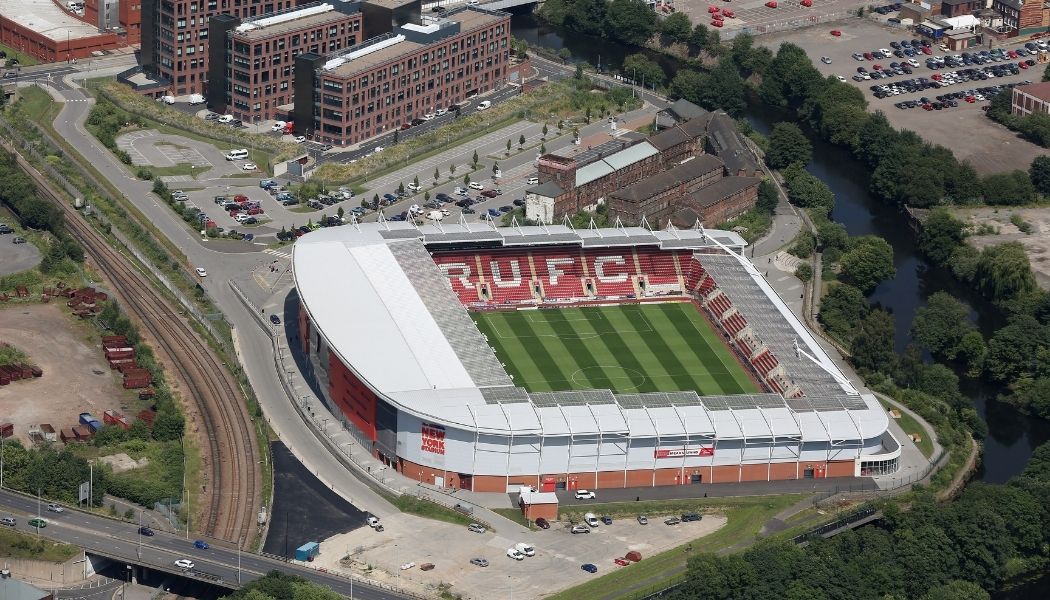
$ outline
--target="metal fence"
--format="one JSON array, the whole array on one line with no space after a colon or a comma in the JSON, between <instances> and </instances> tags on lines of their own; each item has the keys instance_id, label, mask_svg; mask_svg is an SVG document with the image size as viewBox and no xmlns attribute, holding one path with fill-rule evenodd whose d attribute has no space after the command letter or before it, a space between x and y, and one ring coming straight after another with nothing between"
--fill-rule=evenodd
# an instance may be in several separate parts
<instances>
[{"instance_id":1,"label":"metal fence","mask_svg":"<svg viewBox=\"0 0 1050 600\"><path fill-rule=\"evenodd\" d=\"M791 541L796 544L800 544L808 541L816 537L821 537L826 534L853 524L873 516L878 511L873 507L865 507L846 516L826 524L794 537Z\"/></svg>"},{"instance_id":2,"label":"metal fence","mask_svg":"<svg viewBox=\"0 0 1050 600\"><path fill-rule=\"evenodd\" d=\"M794 30L834 21L839 21L850 17L857 18L857 8L850 10L844 10L828 13L778 21L728 30L721 34L721 40L731 40L738 35L745 33L752 35L759 35Z\"/></svg>"}]
</instances>

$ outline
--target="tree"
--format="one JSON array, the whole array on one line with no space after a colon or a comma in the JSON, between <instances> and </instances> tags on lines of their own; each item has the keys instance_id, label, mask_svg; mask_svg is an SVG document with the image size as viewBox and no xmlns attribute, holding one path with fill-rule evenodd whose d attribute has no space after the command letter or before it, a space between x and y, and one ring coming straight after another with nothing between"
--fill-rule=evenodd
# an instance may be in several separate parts
<instances>
[{"instance_id":1,"label":"tree","mask_svg":"<svg viewBox=\"0 0 1050 600\"><path fill-rule=\"evenodd\" d=\"M403 183L404 182L400 182L398 187L397 190L399 195L405 193L405 187Z\"/></svg>"},{"instance_id":2,"label":"tree","mask_svg":"<svg viewBox=\"0 0 1050 600\"><path fill-rule=\"evenodd\" d=\"M642 0L612 0L608 4L604 22L604 31L607 36L616 40L635 46L644 46L656 31L657 23L656 13Z\"/></svg>"},{"instance_id":3,"label":"tree","mask_svg":"<svg viewBox=\"0 0 1050 600\"><path fill-rule=\"evenodd\" d=\"M430 191L426 191L424 194L424 202L426 203L430 201L431 196Z\"/></svg>"},{"instance_id":4,"label":"tree","mask_svg":"<svg viewBox=\"0 0 1050 600\"><path fill-rule=\"evenodd\" d=\"M546 150L545 144L541 143L540 151L539 151L541 156L546 154L547 152L547 148Z\"/></svg>"},{"instance_id":5,"label":"tree","mask_svg":"<svg viewBox=\"0 0 1050 600\"><path fill-rule=\"evenodd\" d=\"M492 170L493 175L495 176L500 170L498 163L499 162L495 162L493 165Z\"/></svg>"},{"instance_id":6,"label":"tree","mask_svg":"<svg viewBox=\"0 0 1050 600\"><path fill-rule=\"evenodd\" d=\"M755 208L761 212L773 215L779 202L779 196L775 186L769 179L763 179L759 186L758 193L758 197L756 203Z\"/></svg>"},{"instance_id":7,"label":"tree","mask_svg":"<svg viewBox=\"0 0 1050 600\"><path fill-rule=\"evenodd\" d=\"M419 188L420 186L418 175L414 177L413 183L416 188Z\"/></svg>"},{"instance_id":8,"label":"tree","mask_svg":"<svg viewBox=\"0 0 1050 600\"><path fill-rule=\"evenodd\" d=\"M1050 65L1048 65L1044 70L1044 72L1041 79L1042 82L1046 82L1050 81Z\"/></svg>"},{"instance_id":9,"label":"tree","mask_svg":"<svg viewBox=\"0 0 1050 600\"><path fill-rule=\"evenodd\" d=\"M684 13L676 12L664 19L660 25L660 32L676 43L684 43L689 40L691 32L691 24L688 17Z\"/></svg>"},{"instance_id":10,"label":"tree","mask_svg":"<svg viewBox=\"0 0 1050 600\"><path fill-rule=\"evenodd\" d=\"M977 584L969 581L959 580L954 580L949 583L931 588L920 600L989 600L990 595Z\"/></svg>"},{"instance_id":11,"label":"tree","mask_svg":"<svg viewBox=\"0 0 1050 600\"><path fill-rule=\"evenodd\" d=\"M818 318L827 330L841 339L848 340L852 339L854 328L858 326L870 311L870 306L863 293L858 289L850 285L840 283L831 287L821 300Z\"/></svg>"},{"instance_id":12,"label":"tree","mask_svg":"<svg viewBox=\"0 0 1050 600\"><path fill-rule=\"evenodd\" d=\"M669 90L669 96L675 99L682 98L698 104L703 93L703 89L707 76L696 71L686 69L682 69L677 72L670 85Z\"/></svg>"},{"instance_id":13,"label":"tree","mask_svg":"<svg viewBox=\"0 0 1050 600\"><path fill-rule=\"evenodd\" d=\"M1019 205L1031 203L1035 198L1036 190L1028 173L1020 170L1016 170L1010 173L997 173L987 176L981 183L981 189L987 203L994 205Z\"/></svg>"},{"instance_id":14,"label":"tree","mask_svg":"<svg viewBox=\"0 0 1050 600\"><path fill-rule=\"evenodd\" d=\"M547 123L544 123L542 130L542 138L540 138L545 140L545 139L548 134L549 129Z\"/></svg>"},{"instance_id":15,"label":"tree","mask_svg":"<svg viewBox=\"0 0 1050 600\"><path fill-rule=\"evenodd\" d=\"M778 169L783 168L793 163L799 163L804 166L810 163L812 156L812 146L802 131L796 124L788 122L780 122L774 126L768 138L769 144L766 154L766 162L771 168Z\"/></svg>"},{"instance_id":16,"label":"tree","mask_svg":"<svg viewBox=\"0 0 1050 600\"><path fill-rule=\"evenodd\" d=\"M337 217L341 220L342 220L345 214L345 209L341 206L339 206L337 210ZM367 204L367 201L363 201L366 202Z\"/></svg>"},{"instance_id":17,"label":"tree","mask_svg":"<svg viewBox=\"0 0 1050 600\"><path fill-rule=\"evenodd\" d=\"M951 213L944 209L935 209L928 214L918 238L918 248L936 264L941 265L945 264L959 245L963 243L964 233L964 223L955 218Z\"/></svg>"},{"instance_id":18,"label":"tree","mask_svg":"<svg viewBox=\"0 0 1050 600\"><path fill-rule=\"evenodd\" d=\"M803 283L809 282L812 278L813 272L812 266L807 262L802 262L797 265L794 275Z\"/></svg>"},{"instance_id":19,"label":"tree","mask_svg":"<svg viewBox=\"0 0 1050 600\"><path fill-rule=\"evenodd\" d=\"M609 6L604 0L577 0L571 3L567 3L567 10L565 16L564 24L568 29L595 36L600 36L603 30L603 26Z\"/></svg>"},{"instance_id":20,"label":"tree","mask_svg":"<svg viewBox=\"0 0 1050 600\"><path fill-rule=\"evenodd\" d=\"M646 55L639 53L627 56L624 60L621 70L628 77L637 82L643 81L648 85L655 87L664 85L666 77L662 67L651 61Z\"/></svg>"},{"instance_id":21,"label":"tree","mask_svg":"<svg viewBox=\"0 0 1050 600\"><path fill-rule=\"evenodd\" d=\"M506 143L506 155L509 156L512 146L512 140L508 138L507 142Z\"/></svg>"},{"instance_id":22,"label":"tree","mask_svg":"<svg viewBox=\"0 0 1050 600\"><path fill-rule=\"evenodd\" d=\"M438 168L436 166L433 177L436 183L440 178L440 173Z\"/></svg>"},{"instance_id":23,"label":"tree","mask_svg":"<svg viewBox=\"0 0 1050 600\"><path fill-rule=\"evenodd\" d=\"M462 180L464 185L469 185L471 179L469 173L464 175L463 180Z\"/></svg>"},{"instance_id":24,"label":"tree","mask_svg":"<svg viewBox=\"0 0 1050 600\"><path fill-rule=\"evenodd\" d=\"M811 208L825 215L829 214L834 206L834 195L828 186L822 181L808 172L800 170L797 175L788 180L787 190L790 201L803 208Z\"/></svg>"},{"instance_id":25,"label":"tree","mask_svg":"<svg viewBox=\"0 0 1050 600\"><path fill-rule=\"evenodd\" d=\"M933 355L943 357L950 360L955 358L963 337L975 328L969 321L969 308L956 298L945 292L936 292L927 299L925 306L919 307L913 320L911 330L913 338Z\"/></svg>"},{"instance_id":26,"label":"tree","mask_svg":"<svg viewBox=\"0 0 1050 600\"><path fill-rule=\"evenodd\" d=\"M456 166L453 161L453 163L450 164L450 169L449 167L450 172L451 173L449 174L454 176L456 170Z\"/></svg>"},{"instance_id":27,"label":"tree","mask_svg":"<svg viewBox=\"0 0 1050 600\"><path fill-rule=\"evenodd\" d=\"M1029 171L1029 177L1037 192L1045 196L1050 196L1050 156L1042 155L1035 158L1032 162Z\"/></svg>"},{"instance_id":28,"label":"tree","mask_svg":"<svg viewBox=\"0 0 1050 600\"><path fill-rule=\"evenodd\" d=\"M894 340L895 328L893 315L879 308L870 311L866 317L859 323L850 346L853 364L858 368L872 372L892 372L895 366L896 356L894 349Z\"/></svg>"},{"instance_id":29,"label":"tree","mask_svg":"<svg viewBox=\"0 0 1050 600\"><path fill-rule=\"evenodd\" d=\"M479 161L479 159L476 149L473 153L472 158L472 164L475 169L476 169Z\"/></svg>"},{"instance_id":30,"label":"tree","mask_svg":"<svg viewBox=\"0 0 1050 600\"><path fill-rule=\"evenodd\" d=\"M526 142L526 137L522 134L521 134L518 141L519 149L522 149Z\"/></svg>"},{"instance_id":31,"label":"tree","mask_svg":"<svg viewBox=\"0 0 1050 600\"><path fill-rule=\"evenodd\" d=\"M826 219L817 219L815 223L817 230L817 245L824 251L833 249L842 251L848 246L849 238L847 230L842 224Z\"/></svg>"},{"instance_id":32,"label":"tree","mask_svg":"<svg viewBox=\"0 0 1050 600\"><path fill-rule=\"evenodd\" d=\"M996 331L988 341L984 364L985 375L993 381L1007 383L1019 380L1026 377L1030 378L1050 376L1048 369L1050 365L1050 331L1029 315L1016 317L1012 322Z\"/></svg>"},{"instance_id":33,"label":"tree","mask_svg":"<svg viewBox=\"0 0 1050 600\"><path fill-rule=\"evenodd\" d=\"M840 261L843 281L852 284L866 294L870 294L884 280L894 276L896 272L893 260L893 248L883 239L876 236L864 236L852 240L849 249L842 256Z\"/></svg>"},{"instance_id":34,"label":"tree","mask_svg":"<svg viewBox=\"0 0 1050 600\"><path fill-rule=\"evenodd\" d=\"M1050 417L1050 378L1046 377L1034 378L1027 377L1021 379L1016 383L1013 393L1001 399L1017 407L1026 413L1046 419Z\"/></svg>"},{"instance_id":35,"label":"tree","mask_svg":"<svg viewBox=\"0 0 1050 600\"><path fill-rule=\"evenodd\" d=\"M689 44L699 51L705 49L708 43L708 30L706 26L702 24L697 24L693 29L688 40Z\"/></svg>"},{"instance_id":36,"label":"tree","mask_svg":"<svg viewBox=\"0 0 1050 600\"><path fill-rule=\"evenodd\" d=\"M1030 292L1036 288L1036 282L1023 246L1018 242L1007 242L986 247L980 252L976 273L977 284L987 297L997 302L1012 299L1023 293Z\"/></svg>"}]
</instances>

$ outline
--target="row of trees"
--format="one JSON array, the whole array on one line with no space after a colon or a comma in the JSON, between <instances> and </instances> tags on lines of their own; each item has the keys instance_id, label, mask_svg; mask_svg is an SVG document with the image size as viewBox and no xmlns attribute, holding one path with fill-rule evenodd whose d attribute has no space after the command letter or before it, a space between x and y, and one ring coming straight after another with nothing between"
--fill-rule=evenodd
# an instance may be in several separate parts
<instances>
[{"instance_id":1,"label":"row of trees","mask_svg":"<svg viewBox=\"0 0 1050 600\"><path fill-rule=\"evenodd\" d=\"M1025 471L1006 485L971 484L953 503L940 504L929 494L921 494L906 513L893 504L884 506L885 518L876 525L863 527L828 539L814 539L803 549L781 539L760 543L742 553L723 557L703 553L688 560L688 581L671 596L672 600L702 598L713 600L840 600L988 600L990 589L996 589L1018 572L1037 571L1046 566L1045 546L1050 542L1050 444L1038 447Z\"/></svg>"},{"instance_id":2,"label":"row of trees","mask_svg":"<svg viewBox=\"0 0 1050 600\"><path fill-rule=\"evenodd\" d=\"M329 589L309 582L300 576L273 570L265 576L242 587L224 598L231 600L340 600L344 597Z\"/></svg>"},{"instance_id":3,"label":"row of trees","mask_svg":"<svg viewBox=\"0 0 1050 600\"><path fill-rule=\"evenodd\" d=\"M644 46L657 31L658 27L656 14L641 0L548 0L540 10L541 17L551 23L588 35L607 37L634 46Z\"/></svg>"}]
</instances>

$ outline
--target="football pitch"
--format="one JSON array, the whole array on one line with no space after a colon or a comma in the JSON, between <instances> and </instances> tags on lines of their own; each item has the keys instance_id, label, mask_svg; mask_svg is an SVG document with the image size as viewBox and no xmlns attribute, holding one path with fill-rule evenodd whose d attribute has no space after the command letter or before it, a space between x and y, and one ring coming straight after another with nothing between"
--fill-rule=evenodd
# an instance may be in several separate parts
<instances>
[{"instance_id":1,"label":"football pitch","mask_svg":"<svg viewBox=\"0 0 1050 600\"><path fill-rule=\"evenodd\" d=\"M663 303L595 307L471 313L475 322L518 385L532 392L590 389L608 389L620 393L696 390L701 395L755 393L759 391L715 331L691 303Z\"/></svg>"}]
</instances>

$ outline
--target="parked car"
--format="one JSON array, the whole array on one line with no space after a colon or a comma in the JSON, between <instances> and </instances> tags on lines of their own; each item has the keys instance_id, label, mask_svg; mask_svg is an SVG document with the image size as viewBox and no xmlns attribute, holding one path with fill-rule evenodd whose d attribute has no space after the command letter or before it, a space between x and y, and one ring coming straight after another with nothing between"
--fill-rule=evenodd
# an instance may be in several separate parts
<instances>
[{"instance_id":1,"label":"parked car","mask_svg":"<svg viewBox=\"0 0 1050 600\"><path fill-rule=\"evenodd\" d=\"M472 558L470 561L471 564L481 567L485 567L489 566L489 562L483 558Z\"/></svg>"},{"instance_id":2,"label":"parked car","mask_svg":"<svg viewBox=\"0 0 1050 600\"><path fill-rule=\"evenodd\" d=\"M606 525L611 525L613 522L612 518L606 515L604 515L600 517L601 522Z\"/></svg>"},{"instance_id":3,"label":"parked car","mask_svg":"<svg viewBox=\"0 0 1050 600\"><path fill-rule=\"evenodd\" d=\"M16 526L16 520L12 517L4 517L0 519L0 525L4 525L7 526L12 527Z\"/></svg>"},{"instance_id":4,"label":"parked car","mask_svg":"<svg viewBox=\"0 0 1050 600\"><path fill-rule=\"evenodd\" d=\"M680 523L680 520L676 517L671 517L663 521L667 525L676 525Z\"/></svg>"},{"instance_id":5,"label":"parked car","mask_svg":"<svg viewBox=\"0 0 1050 600\"><path fill-rule=\"evenodd\" d=\"M498 195L496 191L494 190L486 190L481 192L481 195L488 198L494 198Z\"/></svg>"},{"instance_id":6,"label":"parked car","mask_svg":"<svg viewBox=\"0 0 1050 600\"><path fill-rule=\"evenodd\" d=\"M599 523L598 518L592 513L589 512L584 515L583 519L586 524L591 527L594 528L598 527Z\"/></svg>"},{"instance_id":7,"label":"parked car","mask_svg":"<svg viewBox=\"0 0 1050 600\"><path fill-rule=\"evenodd\" d=\"M681 515L681 521L686 522L699 521L703 518L699 513L693 512L689 512Z\"/></svg>"},{"instance_id":8,"label":"parked car","mask_svg":"<svg viewBox=\"0 0 1050 600\"><path fill-rule=\"evenodd\" d=\"M593 491L583 490L576 490L574 494L574 498L578 500L583 499L595 499L596 495Z\"/></svg>"},{"instance_id":9,"label":"parked car","mask_svg":"<svg viewBox=\"0 0 1050 600\"><path fill-rule=\"evenodd\" d=\"M475 181L473 181L468 184L468 187L471 189L480 190L484 190L484 186L480 183Z\"/></svg>"},{"instance_id":10,"label":"parked car","mask_svg":"<svg viewBox=\"0 0 1050 600\"><path fill-rule=\"evenodd\" d=\"M508 548L506 552L507 556L515 560L523 560L526 556L520 552L515 548Z\"/></svg>"},{"instance_id":11,"label":"parked car","mask_svg":"<svg viewBox=\"0 0 1050 600\"><path fill-rule=\"evenodd\" d=\"M546 519L541 517L535 520L535 525L542 529L550 529L550 524Z\"/></svg>"},{"instance_id":12,"label":"parked car","mask_svg":"<svg viewBox=\"0 0 1050 600\"><path fill-rule=\"evenodd\" d=\"M648 523L648 519L646 515L639 515L637 518L638 523L642 525L647 525Z\"/></svg>"},{"instance_id":13,"label":"parked car","mask_svg":"<svg viewBox=\"0 0 1050 600\"><path fill-rule=\"evenodd\" d=\"M195 269L196 274L200 277L206 277L207 273L205 269L203 268L199 268L199 267Z\"/></svg>"},{"instance_id":14,"label":"parked car","mask_svg":"<svg viewBox=\"0 0 1050 600\"><path fill-rule=\"evenodd\" d=\"M592 574L597 573L598 569L596 565L589 563L581 565L581 569L587 572Z\"/></svg>"},{"instance_id":15,"label":"parked car","mask_svg":"<svg viewBox=\"0 0 1050 600\"><path fill-rule=\"evenodd\" d=\"M26 243L26 239L25 238L20 236L17 236L12 239L13 244L22 244Z\"/></svg>"},{"instance_id":16,"label":"parked car","mask_svg":"<svg viewBox=\"0 0 1050 600\"><path fill-rule=\"evenodd\" d=\"M585 534L590 533L590 529L586 526L582 525L574 525L571 529L571 534Z\"/></svg>"},{"instance_id":17,"label":"parked car","mask_svg":"<svg viewBox=\"0 0 1050 600\"><path fill-rule=\"evenodd\" d=\"M273 313L270 317L270 321L275 325L279 325L281 324L281 320L279 316Z\"/></svg>"},{"instance_id":18,"label":"parked car","mask_svg":"<svg viewBox=\"0 0 1050 600\"><path fill-rule=\"evenodd\" d=\"M472 523L468 526L468 530L475 533L485 533L487 528L477 523Z\"/></svg>"}]
</instances>

